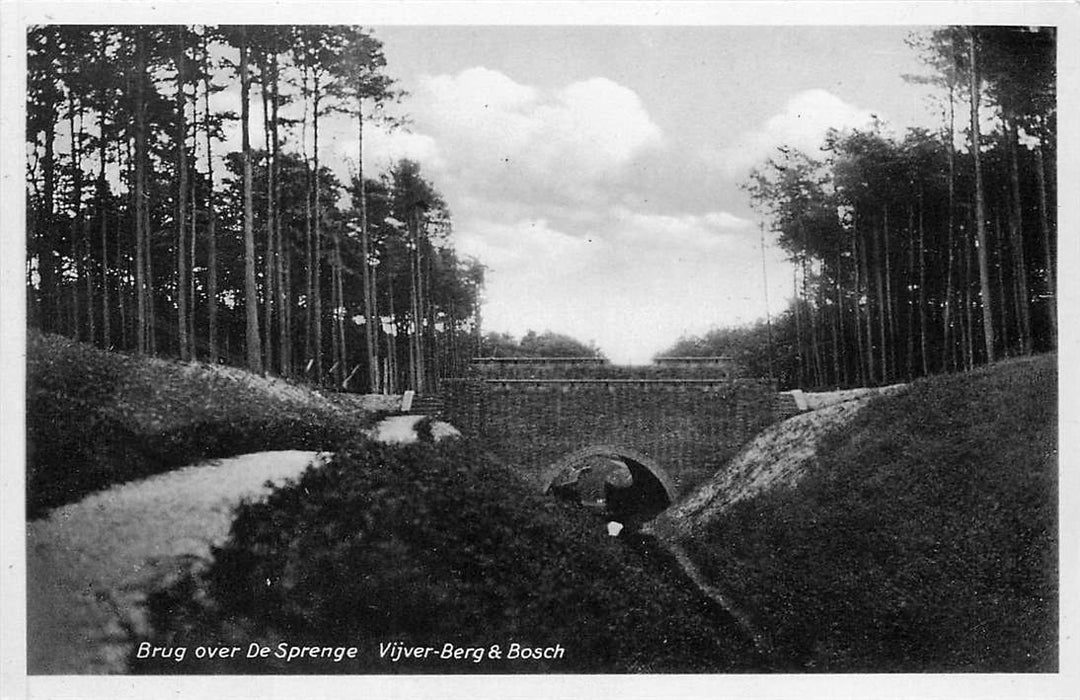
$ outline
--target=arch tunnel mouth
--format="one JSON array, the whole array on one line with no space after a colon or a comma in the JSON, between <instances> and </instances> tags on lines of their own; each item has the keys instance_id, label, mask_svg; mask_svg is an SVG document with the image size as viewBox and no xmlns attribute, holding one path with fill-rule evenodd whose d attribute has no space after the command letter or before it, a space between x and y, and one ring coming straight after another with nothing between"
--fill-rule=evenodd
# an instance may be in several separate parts
<instances>
[{"instance_id":1,"label":"arch tunnel mouth","mask_svg":"<svg viewBox=\"0 0 1080 700\"><path fill-rule=\"evenodd\" d=\"M652 519L672 504L675 494L669 478L658 465L650 464L648 458L622 449L593 448L576 453L558 463L549 471L544 490L559 500L576 504L605 521L618 523L623 533L637 532L644 523Z\"/></svg>"}]
</instances>

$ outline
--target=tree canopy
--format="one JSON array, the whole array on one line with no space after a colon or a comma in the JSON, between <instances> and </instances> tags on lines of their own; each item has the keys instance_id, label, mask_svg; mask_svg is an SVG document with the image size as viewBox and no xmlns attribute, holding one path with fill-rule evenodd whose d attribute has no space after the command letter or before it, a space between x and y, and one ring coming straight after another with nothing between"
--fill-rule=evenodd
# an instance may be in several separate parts
<instances>
[{"instance_id":1,"label":"tree canopy","mask_svg":"<svg viewBox=\"0 0 1080 700\"><path fill-rule=\"evenodd\" d=\"M666 354L729 354L776 375L784 386L821 387L890 383L928 374L966 368L998 358L1048 350L1056 346L1055 174L1052 167L1056 150L1055 31L1044 27L948 27L911 38L930 72L910 79L939 86L945 119L939 130L912 129L897 135L878 119L863 129L830 130L816 155L782 145L773 156L754 170L745 186L753 204L767 219L779 245L795 264L792 305L774 322L684 339ZM966 107L968 128L956 127L956 112ZM994 129L980 134L980 123L991 116Z\"/></svg>"},{"instance_id":2,"label":"tree canopy","mask_svg":"<svg viewBox=\"0 0 1080 700\"><path fill-rule=\"evenodd\" d=\"M435 390L440 377L458 373L477 349L483 268L477 261L459 259L453 248L451 216L437 188L413 161L400 161L381 174L362 172L364 129L401 126L384 108L403 96L387 73L381 42L368 30L353 26L109 26L41 25L28 28L27 191L27 281L30 325L117 350L228 363L345 389L363 391ZM320 130L331 113L352 119L361 143L351 181L343 182L324 163ZM215 109L218 93L231 88L241 99L228 110ZM228 150L226 135L239 119L243 137L240 150Z\"/></svg>"}]
</instances>

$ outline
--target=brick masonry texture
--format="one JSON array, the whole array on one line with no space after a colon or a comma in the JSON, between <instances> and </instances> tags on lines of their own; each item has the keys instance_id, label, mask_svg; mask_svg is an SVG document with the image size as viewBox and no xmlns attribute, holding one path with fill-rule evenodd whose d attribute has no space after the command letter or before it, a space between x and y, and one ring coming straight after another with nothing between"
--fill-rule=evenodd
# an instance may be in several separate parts
<instances>
[{"instance_id":1,"label":"brick masonry texture","mask_svg":"<svg viewBox=\"0 0 1080 700\"><path fill-rule=\"evenodd\" d=\"M681 494L708 477L754 435L778 419L775 381L761 379L699 378L708 371L703 367L681 371L694 378L666 378L656 368L622 368L606 367L572 367L575 378L554 379L549 368L533 374L544 378L520 378L528 370L518 367L499 378L485 376L445 381L446 418L465 433L479 438L490 451L540 485L541 473L549 466L572 452L595 445L610 445L632 449L651 458L662 467ZM588 371L606 376L582 379Z\"/></svg>"}]
</instances>

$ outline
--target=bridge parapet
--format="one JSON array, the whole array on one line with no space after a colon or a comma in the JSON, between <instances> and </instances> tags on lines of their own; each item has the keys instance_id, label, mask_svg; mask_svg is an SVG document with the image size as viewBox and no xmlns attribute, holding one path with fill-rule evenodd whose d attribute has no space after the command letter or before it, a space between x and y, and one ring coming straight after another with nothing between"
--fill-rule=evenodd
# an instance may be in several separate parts
<instances>
[{"instance_id":1,"label":"bridge parapet","mask_svg":"<svg viewBox=\"0 0 1080 700\"><path fill-rule=\"evenodd\" d=\"M470 365L469 376L477 378L532 379L727 379L743 377L743 371L730 357L657 357L652 365L633 366L615 365L603 358L583 357L563 357L537 358L499 357L495 358L478 358Z\"/></svg>"}]
</instances>

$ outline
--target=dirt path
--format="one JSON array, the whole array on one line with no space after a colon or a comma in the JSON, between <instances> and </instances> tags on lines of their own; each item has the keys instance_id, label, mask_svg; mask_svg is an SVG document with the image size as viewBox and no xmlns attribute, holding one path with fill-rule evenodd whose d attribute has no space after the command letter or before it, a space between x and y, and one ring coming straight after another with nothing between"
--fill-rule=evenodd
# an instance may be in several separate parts
<instances>
[{"instance_id":1,"label":"dirt path","mask_svg":"<svg viewBox=\"0 0 1080 700\"><path fill-rule=\"evenodd\" d=\"M298 476L319 457L315 452L281 451L251 454L176 470L140 481L123 484L54 510L50 516L27 524L27 580L28 670L37 674L124 673L130 635L146 626L143 603L150 586L178 571L181 560L209 557L211 546L222 543L228 535L236 506L243 500L259 498L269 492L268 481L276 485Z\"/></svg>"},{"instance_id":2,"label":"dirt path","mask_svg":"<svg viewBox=\"0 0 1080 700\"><path fill-rule=\"evenodd\" d=\"M211 548L227 539L236 508L242 501L264 497L275 486L297 477L321 457L315 452L278 450L213 461L113 487L52 511L48 517L27 523L27 667L31 674L125 674L132 636L148 630L144 605L147 592L186 569L192 559L209 560ZM396 416L385 419L370 432L373 440L399 444L416 440L416 425L423 416ZM451 425L435 421L431 435L437 440L459 434Z\"/></svg>"}]
</instances>

